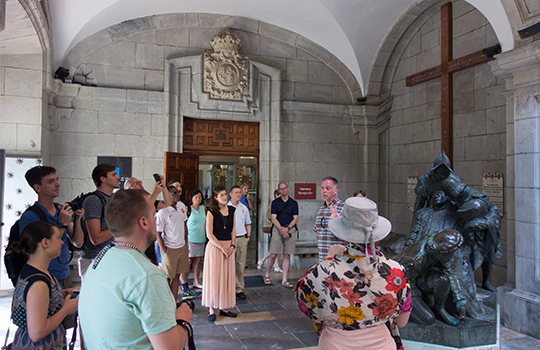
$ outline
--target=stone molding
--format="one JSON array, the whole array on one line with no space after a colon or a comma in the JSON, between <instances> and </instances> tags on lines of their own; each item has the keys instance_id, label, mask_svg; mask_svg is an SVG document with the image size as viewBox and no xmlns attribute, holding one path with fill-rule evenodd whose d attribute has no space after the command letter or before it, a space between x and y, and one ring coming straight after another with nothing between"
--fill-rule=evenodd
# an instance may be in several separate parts
<instances>
[{"instance_id":1,"label":"stone molding","mask_svg":"<svg viewBox=\"0 0 540 350\"><path fill-rule=\"evenodd\" d=\"M537 53L540 52L540 42L537 41L525 46L520 47L497 55L495 61L489 63L492 68L492 72L496 75L505 78L507 89L510 90L540 83L540 58Z\"/></svg>"}]
</instances>

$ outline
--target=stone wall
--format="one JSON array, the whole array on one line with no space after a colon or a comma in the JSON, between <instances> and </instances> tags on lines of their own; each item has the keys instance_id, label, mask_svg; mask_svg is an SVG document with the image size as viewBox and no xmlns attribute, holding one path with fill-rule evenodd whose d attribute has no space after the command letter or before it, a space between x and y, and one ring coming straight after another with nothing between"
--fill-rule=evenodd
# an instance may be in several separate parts
<instances>
[{"instance_id":1,"label":"stone wall","mask_svg":"<svg viewBox=\"0 0 540 350\"><path fill-rule=\"evenodd\" d=\"M392 83L393 100L389 128L389 177L388 192L390 196L387 214L393 225L393 231L403 234L409 233L413 213L407 208L407 175L426 173L441 149L441 87L439 78L406 88L405 77L440 64L440 5L436 5L437 9L420 27L418 31L410 33L410 37L403 38L408 44L404 45ZM454 149L453 170L470 186L482 191L482 174L489 172L501 172L507 178L506 161L506 131L505 88L503 80L494 76L488 64L482 64L453 74L454 111L453 131ZM453 3L453 57L458 58L497 44L497 39L492 28L480 12L462 0ZM506 282L506 218L502 219L501 241L505 256L495 264L492 276L493 285L501 285Z\"/></svg>"},{"instance_id":2,"label":"stone wall","mask_svg":"<svg viewBox=\"0 0 540 350\"><path fill-rule=\"evenodd\" d=\"M14 54L12 55L0 55L0 148L5 149L8 155L35 156L43 156L48 163L50 154L49 140L48 96L43 90L44 83L43 54Z\"/></svg>"}]
</instances>

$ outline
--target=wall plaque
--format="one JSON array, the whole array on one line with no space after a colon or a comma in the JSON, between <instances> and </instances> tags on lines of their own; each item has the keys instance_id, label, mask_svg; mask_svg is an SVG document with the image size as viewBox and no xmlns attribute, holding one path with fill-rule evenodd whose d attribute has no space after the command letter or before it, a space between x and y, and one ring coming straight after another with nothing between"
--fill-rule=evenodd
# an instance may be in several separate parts
<instances>
[{"instance_id":1,"label":"wall plaque","mask_svg":"<svg viewBox=\"0 0 540 350\"><path fill-rule=\"evenodd\" d=\"M294 194L293 198L296 200L312 200L316 199L317 193L317 184L315 183L295 183L294 190Z\"/></svg>"},{"instance_id":2,"label":"wall plaque","mask_svg":"<svg viewBox=\"0 0 540 350\"><path fill-rule=\"evenodd\" d=\"M412 175L408 175L407 182L407 205L408 209L412 212L414 212L414 207L416 199L416 195L414 191L416 186L419 175L417 174L410 174Z\"/></svg>"},{"instance_id":3,"label":"wall plaque","mask_svg":"<svg viewBox=\"0 0 540 350\"><path fill-rule=\"evenodd\" d=\"M483 190L482 192L489 196L490 201L499 209L500 215L502 218L504 209L503 204L504 204L503 195L503 173L485 173L483 177Z\"/></svg>"}]
</instances>

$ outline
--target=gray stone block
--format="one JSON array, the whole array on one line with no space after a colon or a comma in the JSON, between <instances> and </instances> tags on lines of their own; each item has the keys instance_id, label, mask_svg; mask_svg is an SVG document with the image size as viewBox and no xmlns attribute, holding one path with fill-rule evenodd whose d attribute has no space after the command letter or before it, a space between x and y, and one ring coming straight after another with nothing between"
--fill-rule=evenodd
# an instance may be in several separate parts
<instances>
[{"instance_id":1,"label":"gray stone block","mask_svg":"<svg viewBox=\"0 0 540 350\"><path fill-rule=\"evenodd\" d=\"M406 94L394 96L393 102L392 105L392 110L397 110L409 108L413 106L414 104L414 93L411 91L407 93Z\"/></svg>"},{"instance_id":2,"label":"gray stone block","mask_svg":"<svg viewBox=\"0 0 540 350\"><path fill-rule=\"evenodd\" d=\"M291 82L307 83L308 81L307 75L308 71L308 65L307 61L303 61L291 59L287 59L286 79Z\"/></svg>"},{"instance_id":3,"label":"gray stone block","mask_svg":"<svg viewBox=\"0 0 540 350\"><path fill-rule=\"evenodd\" d=\"M115 143L115 155L118 156L143 157L158 158L163 156L164 148L167 143L167 138L155 136L149 136L119 135L112 135Z\"/></svg>"},{"instance_id":4,"label":"gray stone block","mask_svg":"<svg viewBox=\"0 0 540 350\"><path fill-rule=\"evenodd\" d=\"M18 123L33 124L41 124L41 119L42 103L41 99L24 97L4 96L0 96L0 119L4 123L13 123L20 124Z\"/></svg>"},{"instance_id":5,"label":"gray stone block","mask_svg":"<svg viewBox=\"0 0 540 350\"><path fill-rule=\"evenodd\" d=\"M156 43L160 45L164 45L185 47L189 46L189 28L165 28L167 29L156 30Z\"/></svg>"},{"instance_id":6,"label":"gray stone block","mask_svg":"<svg viewBox=\"0 0 540 350\"><path fill-rule=\"evenodd\" d=\"M297 179L297 182L304 182L308 183L315 182L315 183L319 182L321 178L325 176L324 174L326 166L321 166L320 163L309 161L311 162L296 162L296 168L295 179Z\"/></svg>"},{"instance_id":7,"label":"gray stone block","mask_svg":"<svg viewBox=\"0 0 540 350\"><path fill-rule=\"evenodd\" d=\"M165 14L154 16L154 20L155 28L158 29L172 27L192 27L198 25L198 13L168 13L170 14Z\"/></svg>"},{"instance_id":8,"label":"gray stone block","mask_svg":"<svg viewBox=\"0 0 540 350\"><path fill-rule=\"evenodd\" d=\"M114 141L114 137L111 135L78 133L55 133L55 142L56 146L55 155L59 156L63 155L76 156L91 156L95 157L96 155L105 156L114 155L115 146Z\"/></svg>"},{"instance_id":9,"label":"gray stone block","mask_svg":"<svg viewBox=\"0 0 540 350\"><path fill-rule=\"evenodd\" d=\"M94 110L103 111L125 111L126 105L127 94L127 90L123 89L96 88L93 89L94 100L93 104L94 106Z\"/></svg>"},{"instance_id":10,"label":"gray stone block","mask_svg":"<svg viewBox=\"0 0 540 350\"><path fill-rule=\"evenodd\" d=\"M42 81L43 73L39 70L17 69L5 68L1 70L4 72L4 77L0 76L0 85L3 85L0 89L1 92L6 95L41 98L42 94Z\"/></svg>"},{"instance_id":11,"label":"gray stone block","mask_svg":"<svg viewBox=\"0 0 540 350\"><path fill-rule=\"evenodd\" d=\"M145 89L151 91L151 90L156 91L164 91L164 72L160 70L145 70L144 73L144 85Z\"/></svg>"},{"instance_id":12,"label":"gray stone block","mask_svg":"<svg viewBox=\"0 0 540 350\"><path fill-rule=\"evenodd\" d=\"M301 143L297 142L287 143L283 142L281 145L281 157L280 157L282 161L308 161L314 159L314 147L313 143Z\"/></svg>"},{"instance_id":13,"label":"gray stone block","mask_svg":"<svg viewBox=\"0 0 540 350\"><path fill-rule=\"evenodd\" d=\"M466 159L472 161L479 161L487 159L493 160L500 159L501 150L501 146L500 137L488 135L489 136L472 136L466 139Z\"/></svg>"},{"instance_id":14,"label":"gray stone block","mask_svg":"<svg viewBox=\"0 0 540 350\"><path fill-rule=\"evenodd\" d=\"M468 55L481 50L486 47L485 38L486 40L486 35L485 26L466 33L460 36L453 39L453 57L458 58Z\"/></svg>"},{"instance_id":15,"label":"gray stone block","mask_svg":"<svg viewBox=\"0 0 540 350\"><path fill-rule=\"evenodd\" d=\"M424 122L416 123L412 125L412 138L413 142L420 142L431 141L432 139L432 128L431 123L430 121L426 121Z\"/></svg>"},{"instance_id":16,"label":"gray stone block","mask_svg":"<svg viewBox=\"0 0 540 350\"><path fill-rule=\"evenodd\" d=\"M467 70L460 71L453 74L453 91L454 95L456 95L473 92L474 88L474 69L465 69Z\"/></svg>"},{"instance_id":17,"label":"gray stone block","mask_svg":"<svg viewBox=\"0 0 540 350\"><path fill-rule=\"evenodd\" d=\"M298 34L283 28L264 22L260 22L258 33L263 36L265 36L284 42L290 45L295 45L297 40Z\"/></svg>"},{"instance_id":18,"label":"gray stone block","mask_svg":"<svg viewBox=\"0 0 540 350\"><path fill-rule=\"evenodd\" d=\"M189 27L189 47L203 49L213 51L210 42L215 35L220 31L216 28L211 28Z\"/></svg>"},{"instance_id":19,"label":"gray stone block","mask_svg":"<svg viewBox=\"0 0 540 350\"><path fill-rule=\"evenodd\" d=\"M329 62L333 55L328 51L319 45L312 41L300 35L299 34L297 42L297 47L306 51L310 54L316 57L324 62Z\"/></svg>"},{"instance_id":20,"label":"gray stone block","mask_svg":"<svg viewBox=\"0 0 540 350\"><path fill-rule=\"evenodd\" d=\"M504 85L498 85L493 87L486 89L486 108L491 108L495 107L504 106L506 105L506 100L504 96L502 94L506 92L506 89Z\"/></svg>"},{"instance_id":21,"label":"gray stone block","mask_svg":"<svg viewBox=\"0 0 540 350\"><path fill-rule=\"evenodd\" d=\"M332 86L324 86L307 84L303 84L297 83L295 93L295 100L298 101L308 102L327 103L331 103Z\"/></svg>"},{"instance_id":22,"label":"gray stone block","mask_svg":"<svg viewBox=\"0 0 540 350\"><path fill-rule=\"evenodd\" d=\"M329 143L332 138L331 128L333 127L329 124L315 124L295 123L292 125L293 133L293 140L296 142L312 142Z\"/></svg>"},{"instance_id":23,"label":"gray stone block","mask_svg":"<svg viewBox=\"0 0 540 350\"><path fill-rule=\"evenodd\" d=\"M440 79L437 79L426 82L427 88L427 102L432 102L436 101L440 102L441 98L441 84Z\"/></svg>"},{"instance_id":24,"label":"gray stone block","mask_svg":"<svg viewBox=\"0 0 540 350\"><path fill-rule=\"evenodd\" d=\"M141 136L147 136L151 134L151 115L147 114L135 114L134 121L134 135Z\"/></svg>"},{"instance_id":25,"label":"gray stone block","mask_svg":"<svg viewBox=\"0 0 540 350\"><path fill-rule=\"evenodd\" d=\"M83 131L87 133L92 133L98 131L98 120L96 111L82 110L74 110L71 114L70 118L62 117L58 126L55 132L79 132Z\"/></svg>"},{"instance_id":26,"label":"gray stone block","mask_svg":"<svg viewBox=\"0 0 540 350\"><path fill-rule=\"evenodd\" d=\"M64 60L65 64L69 65L73 67L78 67L86 57L92 54L100 48L112 43L112 40L107 31L103 29L89 36L80 42L72 49L69 52Z\"/></svg>"},{"instance_id":27,"label":"gray stone block","mask_svg":"<svg viewBox=\"0 0 540 350\"><path fill-rule=\"evenodd\" d=\"M134 135L134 113L113 112L109 112L101 111L98 116L98 129L99 133L106 134L121 134Z\"/></svg>"},{"instance_id":28,"label":"gray stone block","mask_svg":"<svg viewBox=\"0 0 540 350\"><path fill-rule=\"evenodd\" d=\"M113 40L117 40L128 35L141 32L153 30L155 29L153 18L149 16L145 17L142 17L129 20L111 26L106 29L109 34Z\"/></svg>"},{"instance_id":29,"label":"gray stone block","mask_svg":"<svg viewBox=\"0 0 540 350\"><path fill-rule=\"evenodd\" d=\"M141 32L126 36L120 39L119 41L124 41L136 43L155 44L156 44L156 31L148 31L144 32Z\"/></svg>"},{"instance_id":30,"label":"gray stone block","mask_svg":"<svg viewBox=\"0 0 540 350\"><path fill-rule=\"evenodd\" d=\"M0 123L0 149L3 149L7 151L12 151L16 150L17 140L17 123L7 123L2 120Z\"/></svg>"},{"instance_id":31,"label":"gray stone block","mask_svg":"<svg viewBox=\"0 0 540 350\"><path fill-rule=\"evenodd\" d=\"M500 107L487 109L486 112L487 115L486 130L488 134L499 133L506 133L506 107L502 106Z\"/></svg>"},{"instance_id":32,"label":"gray stone block","mask_svg":"<svg viewBox=\"0 0 540 350\"><path fill-rule=\"evenodd\" d=\"M421 39L421 47L422 51L426 51L431 49L440 45L440 29L438 28L424 34L422 34Z\"/></svg>"},{"instance_id":33,"label":"gray stone block","mask_svg":"<svg viewBox=\"0 0 540 350\"><path fill-rule=\"evenodd\" d=\"M248 32L257 33L259 26L259 21L250 18L218 14L204 13L199 13L199 25L202 27L229 28L233 31L236 30L240 30Z\"/></svg>"},{"instance_id":34,"label":"gray stone block","mask_svg":"<svg viewBox=\"0 0 540 350\"><path fill-rule=\"evenodd\" d=\"M308 67L307 71L308 83L312 84L325 85L345 86L343 79L333 70L324 63L316 62L308 62Z\"/></svg>"},{"instance_id":35,"label":"gray stone block","mask_svg":"<svg viewBox=\"0 0 540 350\"><path fill-rule=\"evenodd\" d=\"M453 38L456 38L473 31L479 27L484 26L488 23L485 17L478 10L470 11L455 19L453 25ZM460 55L456 57L461 57Z\"/></svg>"},{"instance_id":36,"label":"gray stone block","mask_svg":"<svg viewBox=\"0 0 540 350\"><path fill-rule=\"evenodd\" d=\"M491 71L491 66L488 64L482 64L473 68L474 74L474 88L475 90L487 88L497 85L497 79Z\"/></svg>"},{"instance_id":37,"label":"gray stone block","mask_svg":"<svg viewBox=\"0 0 540 350\"><path fill-rule=\"evenodd\" d=\"M426 51L422 51L421 53L416 56L416 71L411 72L410 74L413 74L432 68L441 64L441 60L440 45ZM457 57L462 57L460 56L454 56Z\"/></svg>"},{"instance_id":38,"label":"gray stone block","mask_svg":"<svg viewBox=\"0 0 540 350\"><path fill-rule=\"evenodd\" d=\"M296 58L296 48L291 45L278 40L273 39L268 37L262 36L260 39L261 44L260 51L261 55L278 57L285 58Z\"/></svg>"},{"instance_id":39,"label":"gray stone block","mask_svg":"<svg viewBox=\"0 0 540 350\"><path fill-rule=\"evenodd\" d=\"M302 49L297 48L297 51L296 58L300 60L313 61L320 61L320 59L316 57Z\"/></svg>"},{"instance_id":40,"label":"gray stone block","mask_svg":"<svg viewBox=\"0 0 540 350\"><path fill-rule=\"evenodd\" d=\"M169 131L168 128L168 117L161 115L152 115L151 121L152 129L152 135L155 136L167 136Z\"/></svg>"},{"instance_id":41,"label":"gray stone block","mask_svg":"<svg viewBox=\"0 0 540 350\"><path fill-rule=\"evenodd\" d=\"M130 42L114 42L98 49L91 55L83 60L85 63L95 65L102 65L129 68L135 67L135 53L136 43Z\"/></svg>"},{"instance_id":42,"label":"gray stone block","mask_svg":"<svg viewBox=\"0 0 540 350\"><path fill-rule=\"evenodd\" d=\"M122 68L97 65L88 65L88 70L93 71L94 83L101 87L137 89L144 89L144 70L142 69Z\"/></svg>"},{"instance_id":43,"label":"gray stone block","mask_svg":"<svg viewBox=\"0 0 540 350\"><path fill-rule=\"evenodd\" d=\"M283 81L282 83L281 81L281 98L285 101L294 101L295 99L295 83Z\"/></svg>"},{"instance_id":44,"label":"gray stone block","mask_svg":"<svg viewBox=\"0 0 540 350\"><path fill-rule=\"evenodd\" d=\"M409 42L407 47L403 53L403 58L408 58L416 55L420 53L422 49L422 42L423 38L421 37L419 33L417 33Z\"/></svg>"},{"instance_id":45,"label":"gray stone block","mask_svg":"<svg viewBox=\"0 0 540 350\"><path fill-rule=\"evenodd\" d=\"M401 60L398 66L394 79L397 80L405 79L408 76L417 73L417 57L420 57L418 56L414 56L409 58Z\"/></svg>"},{"instance_id":46,"label":"gray stone block","mask_svg":"<svg viewBox=\"0 0 540 350\"><path fill-rule=\"evenodd\" d=\"M156 45L142 44L136 44L136 66L140 68L157 69L164 70L164 48Z\"/></svg>"},{"instance_id":47,"label":"gray stone block","mask_svg":"<svg viewBox=\"0 0 540 350\"><path fill-rule=\"evenodd\" d=\"M59 177L63 177L78 178L82 179L86 178L90 178L93 168L95 167L96 161L95 157L71 156L67 156L53 155L51 158L51 166L55 167ZM67 188L63 185L60 190L62 196L66 196L67 198L71 199L81 193L74 193L69 196L63 191L71 192L71 188Z\"/></svg>"},{"instance_id":48,"label":"gray stone block","mask_svg":"<svg viewBox=\"0 0 540 350\"><path fill-rule=\"evenodd\" d=\"M339 87L333 86L332 89L332 103L335 104L342 105L346 105L353 104L354 102L353 96L351 94L350 90L346 87Z\"/></svg>"},{"instance_id":49,"label":"gray stone block","mask_svg":"<svg viewBox=\"0 0 540 350\"><path fill-rule=\"evenodd\" d=\"M471 93L468 93L464 94L454 95L453 104L453 110L455 114L461 114L470 113L474 112L474 95Z\"/></svg>"},{"instance_id":50,"label":"gray stone block","mask_svg":"<svg viewBox=\"0 0 540 350\"><path fill-rule=\"evenodd\" d=\"M43 70L43 57L41 53L35 53L33 54L29 53L27 54L0 54L0 66L3 67L15 68L37 70Z\"/></svg>"},{"instance_id":51,"label":"gray stone block","mask_svg":"<svg viewBox=\"0 0 540 350\"><path fill-rule=\"evenodd\" d=\"M518 256L516 256L516 264L518 267L516 270L516 280L521 281L520 285L520 289L524 291L533 294L537 294L540 289L540 282L529 277L535 275L537 261L534 259ZM530 314L527 312L521 315Z\"/></svg>"},{"instance_id":52,"label":"gray stone block","mask_svg":"<svg viewBox=\"0 0 540 350\"><path fill-rule=\"evenodd\" d=\"M5 83L5 69L2 67L0 67L0 95L4 95L5 91L5 87L4 89Z\"/></svg>"}]
</instances>

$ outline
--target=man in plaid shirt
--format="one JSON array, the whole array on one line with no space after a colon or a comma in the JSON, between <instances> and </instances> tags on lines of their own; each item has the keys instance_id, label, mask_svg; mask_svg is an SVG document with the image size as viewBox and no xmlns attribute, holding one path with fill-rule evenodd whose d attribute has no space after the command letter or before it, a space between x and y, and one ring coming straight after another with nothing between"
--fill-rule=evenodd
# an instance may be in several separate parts
<instances>
[{"instance_id":1,"label":"man in plaid shirt","mask_svg":"<svg viewBox=\"0 0 540 350\"><path fill-rule=\"evenodd\" d=\"M334 244L339 244L346 245L347 243L332 234L328 226L329 220L333 218L341 215L344 206L344 202L337 198L338 188L338 181L332 177L323 177L321 185L321 195L324 201L318 212L315 225L313 230L317 233L319 260L323 260L327 256L329 247Z\"/></svg>"}]
</instances>

